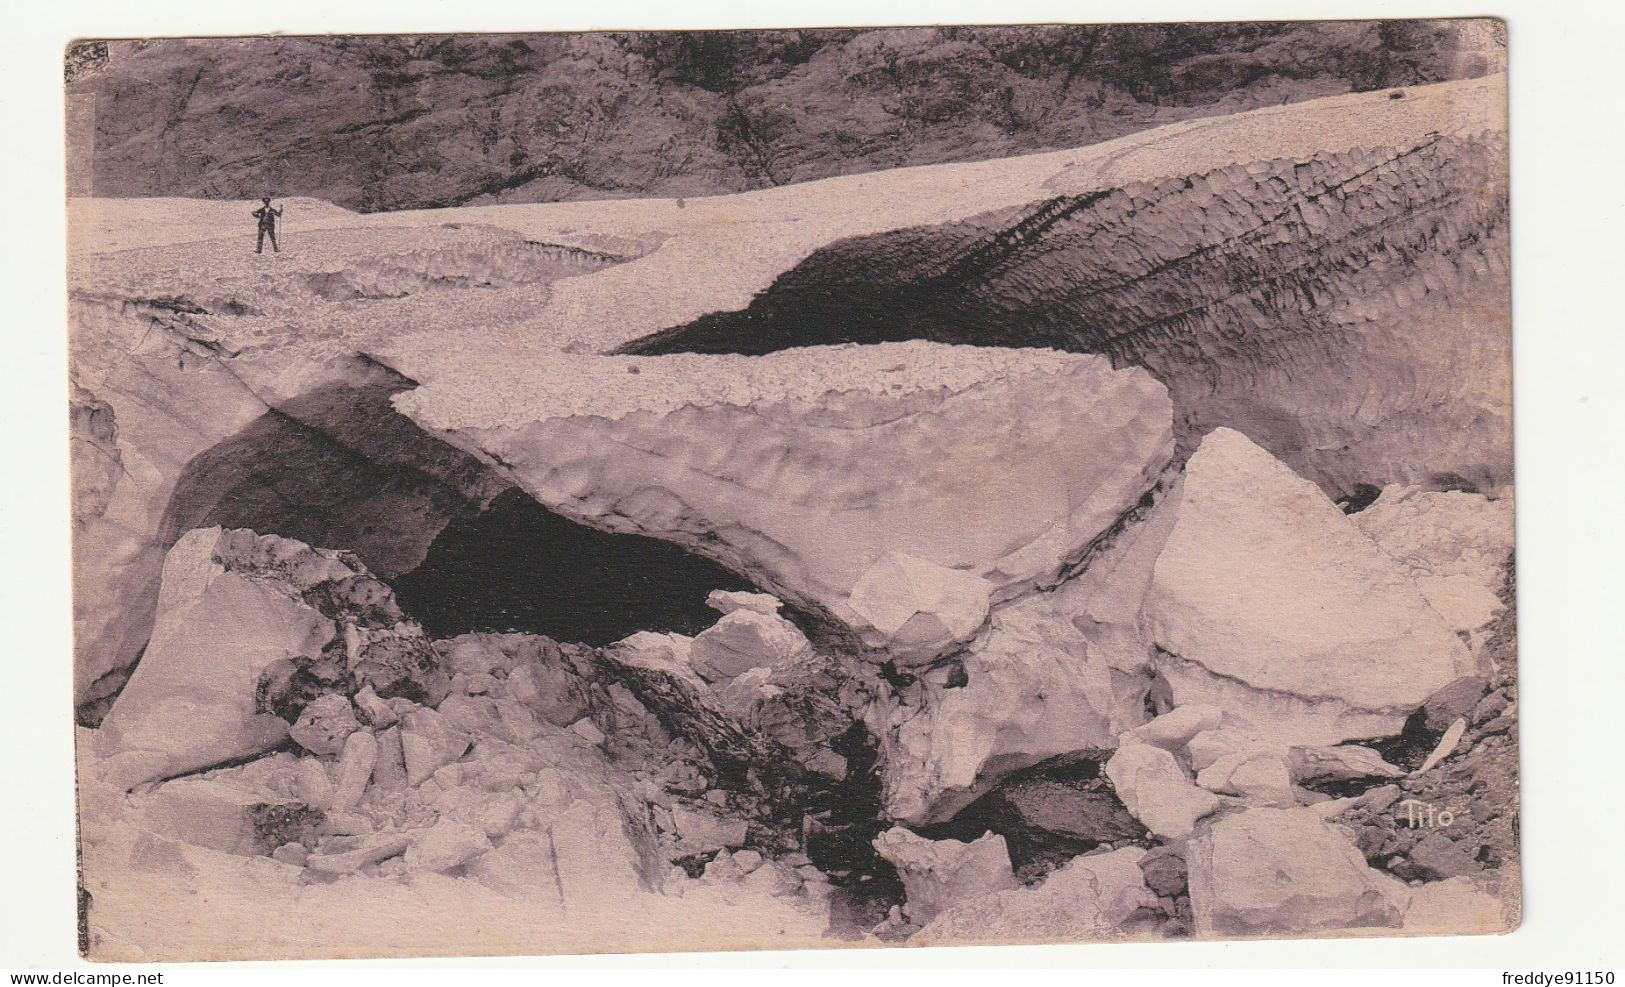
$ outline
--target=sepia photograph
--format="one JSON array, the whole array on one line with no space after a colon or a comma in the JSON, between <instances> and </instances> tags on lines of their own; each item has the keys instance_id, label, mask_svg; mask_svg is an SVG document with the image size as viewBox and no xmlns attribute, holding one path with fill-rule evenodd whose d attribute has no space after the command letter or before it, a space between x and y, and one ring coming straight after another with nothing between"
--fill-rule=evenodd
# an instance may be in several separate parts
<instances>
[{"instance_id":1,"label":"sepia photograph","mask_svg":"<svg viewBox=\"0 0 1625 987\"><path fill-rule=\"evenodd\" d=\"M79 954L90 962L174 962L1506 935L1523 915L1506 22L1486 18L592 32L81 38L63 52L67 238L66 348L72 543L72 706L43 711L74 736Z\"/></svg>"}]
</instances>

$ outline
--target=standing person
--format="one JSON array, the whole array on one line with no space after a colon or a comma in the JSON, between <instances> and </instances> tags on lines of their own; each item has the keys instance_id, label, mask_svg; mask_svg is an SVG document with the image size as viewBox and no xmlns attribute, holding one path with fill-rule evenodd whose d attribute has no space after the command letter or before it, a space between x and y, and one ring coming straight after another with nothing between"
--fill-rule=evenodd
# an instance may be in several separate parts
<instances>
[{"instance_id":1,"label":"standing person","mask_svg":"<svg viewBox=\"0 0 1625 987\"><path fill-rule=\"evenodd\" d=\"M283 212L281 208L272 207L271 199L268 195L262 199L262 206L251 214L258 220L258 235L256 253L262 253L265 239L269 234L274 252L279 252L279 248L276 235L276 222Z\"/></svg>"}]
</instances>

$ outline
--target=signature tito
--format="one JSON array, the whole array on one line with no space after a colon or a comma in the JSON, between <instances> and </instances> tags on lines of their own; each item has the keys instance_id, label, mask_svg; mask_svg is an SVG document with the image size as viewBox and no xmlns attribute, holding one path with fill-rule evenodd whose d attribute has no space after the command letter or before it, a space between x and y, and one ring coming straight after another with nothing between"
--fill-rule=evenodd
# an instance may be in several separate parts
<instances>
[{"instance_id":1,"label":"signature tito","mask_svg":"<svg viewBox=\"0 0 1625 987\"><path fill-rule=\"evenodd\" d=\"M1406 799L1398 804L1404 811L1405 822L1412 830L1425 826L1429 828L1447 828L1455 821L1455 815L1450 809L1438 809L1434 804L1414 799Z\"/></svg>"}]
</instances>

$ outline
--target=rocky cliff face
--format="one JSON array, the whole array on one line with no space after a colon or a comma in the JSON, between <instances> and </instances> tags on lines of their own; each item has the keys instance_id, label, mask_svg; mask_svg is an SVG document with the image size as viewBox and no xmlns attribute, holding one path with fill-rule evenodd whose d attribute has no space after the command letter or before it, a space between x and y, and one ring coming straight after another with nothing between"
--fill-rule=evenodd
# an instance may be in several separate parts
<instances>
[{"instance_id":1,"label":"rocky cliff face","mask_svg":"<svg viewBox=\"0 0 1625 987\"><path fill-rule=\"evenodd\" d=\"M1170 25L435 37L360 37L91 43L69 53L70 94L94 98L93 194L234 197L309 195L366 210L644 195L695 196L760 188L882 168L989 158L1096 142L1175 121L1336 94L1475 77L1504 69L1504 42L1487 22Z\"/></svg>"}]
</instances>

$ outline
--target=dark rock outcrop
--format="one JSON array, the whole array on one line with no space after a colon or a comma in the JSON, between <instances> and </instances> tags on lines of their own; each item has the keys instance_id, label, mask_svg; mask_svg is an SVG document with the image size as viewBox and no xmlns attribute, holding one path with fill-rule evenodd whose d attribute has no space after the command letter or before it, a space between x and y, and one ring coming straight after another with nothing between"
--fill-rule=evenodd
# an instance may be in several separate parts
<instances>
[{"instance_id":1,"label":"dark rock outcrop","mask_svg":"<svg viewBox=\"0 0 1625 987\"><path fill-rule=\"evenodd\" d=\"M74 501L72 514L76 530L92 522L104 513L124 468L117 442L116 414L111 406L76 384L72 384L70 403L70 451Z\"/></svg>"},{"instance_id":2,"label":"dark rock outcrop","mask_svg":"<svg viewBox=\"0 0 1625 987\"><path fill-rule=\"evenodd\" d=\"M1146 828L1129 813L1096 762L1080 754L1058 757L1013 774L947 822L922 828L921 832L933 838L969 841L988 831L1005 838L1016 875L1028 882L1042 877L1078 855L1099 849L1145 844L1149 839Z\"/></svg>"}]
</instances>

